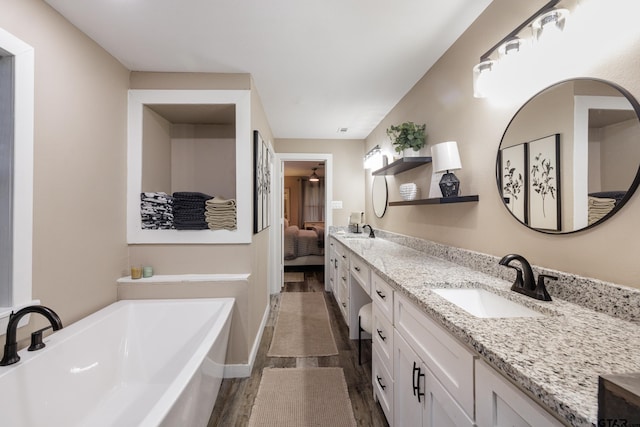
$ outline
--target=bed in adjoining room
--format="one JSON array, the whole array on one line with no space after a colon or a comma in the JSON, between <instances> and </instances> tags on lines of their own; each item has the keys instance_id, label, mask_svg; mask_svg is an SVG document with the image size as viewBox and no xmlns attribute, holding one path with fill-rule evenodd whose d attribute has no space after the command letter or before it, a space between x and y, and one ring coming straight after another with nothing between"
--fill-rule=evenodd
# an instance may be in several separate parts
<instances>
[{"instance_id":1,"label":"bed in adjoining room","mask_svg":"<svg viewBox=\"0 0 640 427\"><path fill-rule=\"evenodd\" d=\"M284 240L283 247L285 267L302 266L324 265L324 227L316 226L305 229L301 229L295 225L290 225L285 219L284 228Z\"/></svg>"}]
</instances>

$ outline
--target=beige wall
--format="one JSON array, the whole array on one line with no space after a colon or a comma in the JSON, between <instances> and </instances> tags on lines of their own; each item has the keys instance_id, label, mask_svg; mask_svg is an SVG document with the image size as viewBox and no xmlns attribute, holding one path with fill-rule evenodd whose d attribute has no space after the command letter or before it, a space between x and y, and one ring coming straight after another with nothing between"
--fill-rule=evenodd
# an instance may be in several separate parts
<instances>
[{"instance_id":1,"label":"beige wall","mask_svg":"<svg viewBox=\"0 0 640 427\"><path fill-rule=\"evenodd\" d=\"M333 162L333 178L332 199L336 201L342 201L343 209L333 209L332 226L346 226L348 222L348 216L350 212L363 211L365 206L363 158L364 154L364 140L334 140L296 139L276 139L275 144L275 153L311 153L332 154ZM373 221L373 213L366 217L366 221Z\"/></svg>"},{"instance_id":2,"label":"beige wall","mask_svg":"<svg viewBox=\"0 0 640 427\"><path fill-rule=\"evenodd\" d=\"M376 227L499 256L514 252L525 256L534 264L640 288L640 266L636 261L640 234L637 218L640 214L640 200L637 194L616 216L597 228L568 235L554 236L532 231L518 223L501 203L495 179L496 152L503 133L513 115L526 98L510 105L496 105L485 99L473 99L471 70L482 54L544 4L543 0L529 1L495 0L454 45L426 74L391 112L366 140L367 150L377 144L391 152L390 144L384 132L389 125L411 120L427 123L428 144L454 139L458 141L463 169L456 172L462 183L462 194L479 194L479 203L438 206L408 206L390 207L384 217L375 221ZM570 55L576 76L601 78L615 82L629 90L636 98L640 98L640 80L637 73L637 65L640 60L640 41L611 35L630 44L621 52L610 49L608 58L593 65L588 61L595 55L603 56L605 47L586 46ZM414 181L427 188L430 180L431 166L424 166L416 170L389 178L390 200L399 200L398 187L400 183ZM367 193L367 216L373 219L370 198ZM371 186L371 177L367 176L367 186ZM632 11L618 11L623 15Z\"/></svg>"},{"instance_id":3,"label":"beige wall","mask_svg":"<svg viewBox=\"0 0 640 427\"><path fill-rule=\"evenodd\" d=\"M165 192L171 195L172 191L171 181L172 179L171 172L171 123L147 106L143 107L143 123L142 190L146 192Z\"/></svg>"},{"instance_id":4,"label":"beige wall","mask_svg":"<svg viewBox=\"0 0 640 427\"><path fill-rule=\"evenodd\" d=\"M35 48L35 105L33 263L33 297L57 311L64 324L69 324L115 301L116 297L115 281L127 265L127 252L125 235L126 151L126 116L129 73L122 65L40 0L0 0L0 26ZM33 316L31 328L45 325L40 316Z\"/></svg>"},{"instance_id":5,"label":"beige wall","mask_svg":"<svg viewBox=\"0 0 640 427\"><path fill-rule=\"evenodd\" d=\"M238 298L247 298L239 303L248 310L243 344L234 341L234 346L230 351L237 349L246 349L245 354L229 354L234 363L246 363L248 359L248 351L253 346L263 315L268 304L268 278L269 228L255 235L251 244L209 245L129 245L129 259L132 264L153 265L155 274L250 273L249 288L236 296ZM258 93L253 84L249 75L232 75L181 73L144 73L132 72L131 77L131 89L251 89L251 119L252 129L258 129L265 140L269 141L273 139ZM252 157L243 160L253 164Z\"/></svg>"}]
</instances>

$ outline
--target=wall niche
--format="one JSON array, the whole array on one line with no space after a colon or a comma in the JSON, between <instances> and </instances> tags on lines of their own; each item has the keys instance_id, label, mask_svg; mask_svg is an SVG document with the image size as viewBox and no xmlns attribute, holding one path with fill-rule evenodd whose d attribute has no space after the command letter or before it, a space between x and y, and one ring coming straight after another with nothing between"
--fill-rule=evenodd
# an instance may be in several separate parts
<instances>
[{"instance_id":1,"label":"wall niche","mask_svg":"<svg viewBox=\"0 0 640 427\"><path fill-rule=\"evenodd\" d=\"M250 90L129 90L128 177L127 234L128 244L158 243L163 244L206 244L251 243L251 155ZM184 191L199 192L228 199L235 199L237 204L237 230L155 230L143 229L140 212L140 192L164 192L170 194Z\"/></svg>"}]
</instances>

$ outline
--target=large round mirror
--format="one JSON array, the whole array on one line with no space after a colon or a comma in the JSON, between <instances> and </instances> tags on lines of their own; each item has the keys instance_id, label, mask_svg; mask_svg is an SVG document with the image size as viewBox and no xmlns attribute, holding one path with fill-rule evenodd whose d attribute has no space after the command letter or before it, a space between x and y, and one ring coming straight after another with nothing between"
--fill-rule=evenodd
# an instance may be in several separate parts
<instances>
[{"instance_id":1,"label":"large round mirror","mask_svg":"<svg viewBox=\"0 0 640 427\"><path fill-rule=\"evenodd\" d=\"M573 79L556 84L540 92L524 104L510 122L502 138L498 152L496 171L498 187L505 206L518 221L535 230L547 233L571 233L600 224L615 214L633 194L640 180L640 105L626 90L609 82L593 79Z\"/></svg>"},{"instance_id":2,"label":"large round mirror","mask_svg":"<svg viewBox=\"0 0 640 427\"><path fill-rule=\"evenodd\" d=\"M382 175L377 175L373 177L372 192L372 200L373 208L375 215L379 218L383 217L386 211L388 199L388 190L387 186L386 177Z\"/></svg>"}]
</instances>

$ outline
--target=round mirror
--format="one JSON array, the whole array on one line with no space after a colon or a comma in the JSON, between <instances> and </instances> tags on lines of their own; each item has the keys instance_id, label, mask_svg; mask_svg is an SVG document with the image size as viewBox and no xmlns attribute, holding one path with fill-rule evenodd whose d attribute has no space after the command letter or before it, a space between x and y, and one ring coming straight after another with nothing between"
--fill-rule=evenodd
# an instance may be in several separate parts
<instances>
[{"instance_id":1,"label":"round mirror","mask_svg":"<svg viewBox=\"0 0 640 427\"><path fill-rule=\"evenodd\" d=\"M379 218L383 217L386 211L388 199L388 190L387 186L386 177L382 175L377 175L373 177L372 192L372 200L373 208L375 215Z\"/></svg>"},{"instance_id":2,"label":"round mirror","mask_svg":"<svg viewBox=\"0 0 640 427\"><path fill-rule=\"evenodd\" d=\"M503 135L498 152L496 171L498 187L505 206L518 221L535 230L547 233L571 233L598 225L615 214L633 194L640 180L640 105L626 90L609 82L593 79L573 79L550 86L527 101L513 117Z\"/></svg>"}]
</instances>

